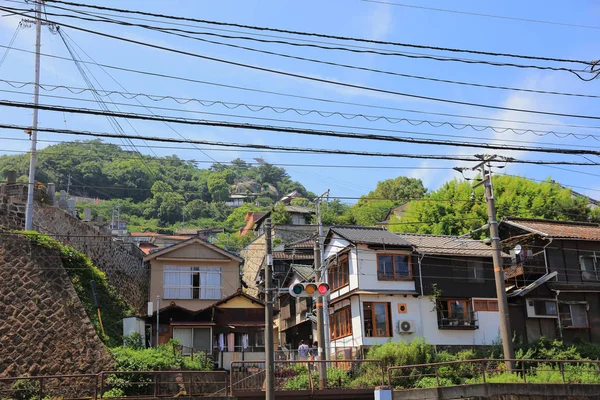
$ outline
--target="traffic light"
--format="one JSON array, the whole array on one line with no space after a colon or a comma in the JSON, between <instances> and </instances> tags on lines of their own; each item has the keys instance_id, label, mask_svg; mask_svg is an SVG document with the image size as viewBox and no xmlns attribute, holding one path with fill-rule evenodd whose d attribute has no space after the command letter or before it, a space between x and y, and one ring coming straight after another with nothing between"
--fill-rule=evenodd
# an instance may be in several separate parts
<instances>
[{"instance_id":1,"label":"traffic light","mask_svg":"<svg viewBox=\"0 0 600 400\"><path fill-rule=\"evenodd\" d=\"M289 292L291 296L296 297L306 297L325 296L329 294L330 288L328 284L321 282L315 283L297 283L293 285L289 288Z\"/></svg>"}]
</instances>

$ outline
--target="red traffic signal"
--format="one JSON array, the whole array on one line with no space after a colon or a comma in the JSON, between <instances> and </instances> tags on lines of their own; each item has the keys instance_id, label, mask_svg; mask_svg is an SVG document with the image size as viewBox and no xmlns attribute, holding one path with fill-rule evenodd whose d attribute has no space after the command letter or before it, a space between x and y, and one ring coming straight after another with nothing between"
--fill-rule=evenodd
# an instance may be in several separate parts
<instances>
[{"instance_id":1,"label":"red traffic signal","mask_svg":"<svg viewBox=\"0 0 600 400\"><path fill-rule=\"evenodd\" d=\"M304 297L325 296L329 294L330 288L328 284L321 282L315 283L297 283L293 285L289 288L289 292L291 296L296 297Z\"/></svg>"}]
</instances>

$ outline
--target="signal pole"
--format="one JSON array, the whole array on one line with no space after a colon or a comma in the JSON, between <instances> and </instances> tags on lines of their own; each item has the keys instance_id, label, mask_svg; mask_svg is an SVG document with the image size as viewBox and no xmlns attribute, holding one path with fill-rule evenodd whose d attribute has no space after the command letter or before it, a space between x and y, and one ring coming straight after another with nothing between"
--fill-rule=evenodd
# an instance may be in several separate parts
<instances>
[{"instance_id":1,"label":"signal pole","mask_svg":"<svg viewBox=\"0 0 600 400\"><path fill-rule=\"evenodd\" d=\"M33 207L35 183L35 171L37 139L38 115L38 109L34 107L33 112L32 128L30 135L31 144L29 173L28 182L28 191L25 218L25 230L32 230L33 214ZM33 101L36 107L39 103L39 91L40 69L41 25L42 1L44 0L36 1L36 32L35 55L34 95Z\"/></svg>"},{"instance_id":2,"label":"signal pole","mask_svg":"<svg viewBox=\"0 0 600 400\"><path fill-rule=\"evenodd\" d=\"M273 260L272 251L271 220L269 217L265 222L266 259L265 272L265 301L266 305L265 310L265 351L266 355L265 360L265 369L266 377L265 392L266 400L275 400L274 379L274 351L273 328L273 297L272 276Z\"/></svg>"},{"instance_id":3,"label":"signal pole","mask_svg":"<svg viewBox=\"0 0 600 400\"><path fill-rule=\"evenodd\" d=\"M315 270L320 279L319 281L327 283L327 274L322 271L324 252L324 243L322 219L322 211L321 204L324 197L329 197L329 189L315 199L316 205L316 210L318 229L318 235L316 243L319 248L319 252L318 259L315 251ZM323 353L324 360L328 360L330 353L329 337L327 333L329 330L329 321L328 314L322 311L322 316L320 324L317 316L317 331L322 328L324 334L323 338L319 336L319 349L323 348ZM321 305L324 310L328 308L328 297L324 295L321 299ZM319 351L319 360L321 356L321 351Z\"/></svg>"},{"instance_id":4,"label":"signal pole","mask_svg":"<svg viewBox=\"0 0 600 400\"><path fill-rule=\"evenodd\" d=\"M496 210L491 177L491 168L489 163L497 158L497 156L484 156L482 162L471 169L475 170L480 169L482 176L482 182L474 186L474 188L483 184L488 213L488 223L490 231L492 250L494 273L500 319L500 328L503 347L504 359L511 360L506 362L507 371L512 371L513 367L514 351L512 340L507 298L505 288L504 274L502 264L501 248Z\"/></svg>"},{"instance_id":5,"label":"signal pole","mask_svg":"<svg viewBox=\"0 0 600 400\"><path fill-rule=\"evenodd\" d=\"M324 348L325 344L324 310L323 304L326 296L316 296L317 326L318 348L318 361L326 361ZM316 282L322 282L321 257L321 251L319 242L315 242L314 249L314 254L316 278ZM319 371L319 389L326 389L327 376L326 371L326 363L321 362L318 363Z\"/></svg>"}]
</instances>

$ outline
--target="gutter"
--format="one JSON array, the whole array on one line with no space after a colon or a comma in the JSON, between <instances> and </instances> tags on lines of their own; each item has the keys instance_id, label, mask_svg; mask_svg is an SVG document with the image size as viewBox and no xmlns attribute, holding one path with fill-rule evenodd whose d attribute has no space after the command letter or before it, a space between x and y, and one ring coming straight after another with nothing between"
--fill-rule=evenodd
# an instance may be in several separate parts
<instances>
[{"instance_id":1,"label":"gutter","mask_svg":"<svg viewBox=\"0 0 600 400\"><path fill-rule=\"evenodd\" d=\"M549 274L548 258L547 257L546 248L553 242L553 238L552 237L548 237L548 241L549 240L548 244L544 246L542 250L544 254L545 266L546 270L546 274ZM556 276L556 281L558 281L558 276Z\"/></svg>"}]
</instances>

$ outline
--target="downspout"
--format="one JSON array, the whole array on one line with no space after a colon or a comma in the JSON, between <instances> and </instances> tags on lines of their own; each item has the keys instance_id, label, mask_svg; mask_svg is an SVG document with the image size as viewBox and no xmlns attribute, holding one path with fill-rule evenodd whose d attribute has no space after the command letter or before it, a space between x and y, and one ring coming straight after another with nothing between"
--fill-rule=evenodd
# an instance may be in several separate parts
<instances>
[{"instance_id":1,"label":"downspout","mask_svg":"<svg viewBox=\"0 0 600 400\"><path fill-rule=\"evenodd\" d=\"M560 312L559 310L558 315L557 322L559 333L561 340L563 339L563 334L562 325L560 317ZM559 302L558 297L560 293L560 290L552 290L555 292L555 296L557 311L558 311L559 306Z\"/></svg>"},{"instance_id":2,"label":"downspout","mask_svg":"<svg viewBox=\"0 0 600 400\"><path fill-rule=\"evenodd\" d=\"M553 239L554 238L550 237L547 239L549 240L548 244L544 246L542 250L544 254L544 255L546 274L549 274L548 258L547 257L546 248L552 243ZM558 280L558 273L556 277L555 278L557 282Z\"/></svg>"}]
</instances>

